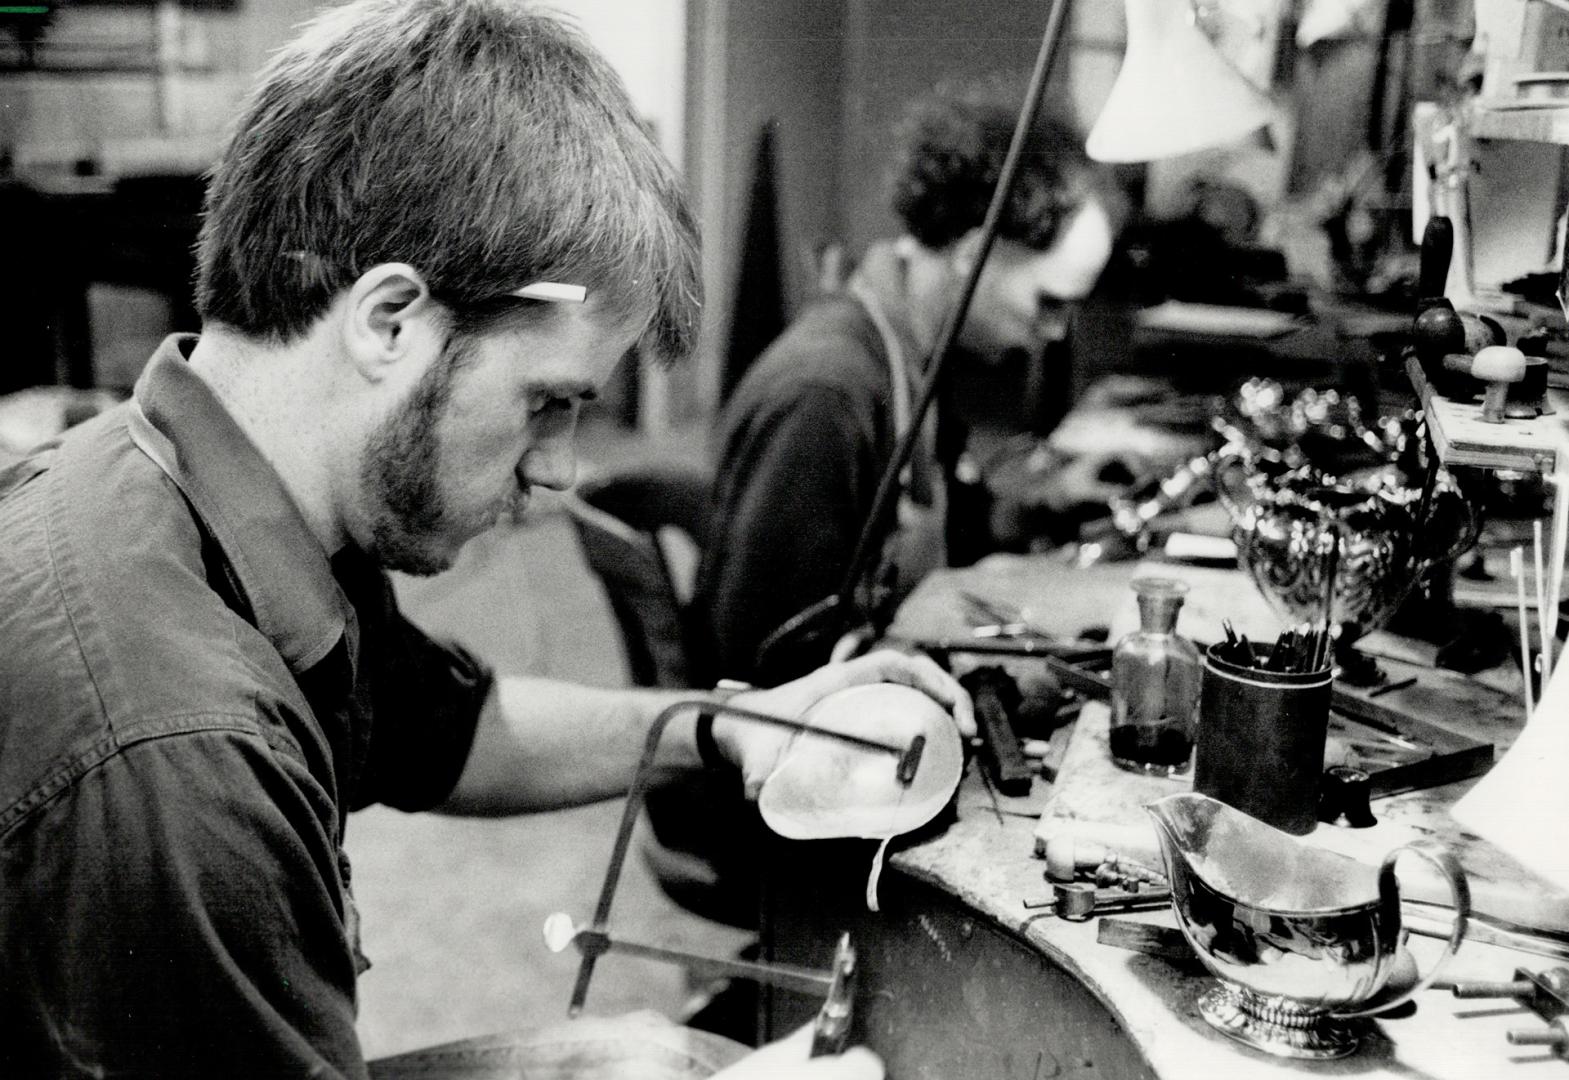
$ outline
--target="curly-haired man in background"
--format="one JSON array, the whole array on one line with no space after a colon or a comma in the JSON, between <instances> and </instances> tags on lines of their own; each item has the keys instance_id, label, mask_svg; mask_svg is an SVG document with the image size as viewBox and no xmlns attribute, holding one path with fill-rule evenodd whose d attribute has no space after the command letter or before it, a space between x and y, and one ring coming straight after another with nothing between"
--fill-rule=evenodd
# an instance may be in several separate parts
<instances>
[{"instance_id":1,"label":"curly-haired man in background","mask_svg":"<svg viewBox=\"0 0 1569 1080\"><path fill-rule=\"evenodd\" d=\"M909 425L934 344L978 254L982 223L1016 122L1015 105L988 87L939 92L912 110L895 176L893 207L904 225L904 234L871 244L844 289L807 308L749 369L721 417L714 507L693 608L717 676L769 684L810 669L827 659L828 640L771 650L767 664L758 665L758 648L786 619L839 590L882 474ZM1082 151L1082 139L1064 123L1045 119L1029 133L1012 194L957 343L964 354L991 359L1014 349L1034 349L1061 332L1065 306L1090 292L1112 252L1116 200ZM890 522L872 578L902 596L928 571L944 564L944 483L934 450L936 417L928 415L901 484L897 521Z\"/></svg>"}]
</instances>

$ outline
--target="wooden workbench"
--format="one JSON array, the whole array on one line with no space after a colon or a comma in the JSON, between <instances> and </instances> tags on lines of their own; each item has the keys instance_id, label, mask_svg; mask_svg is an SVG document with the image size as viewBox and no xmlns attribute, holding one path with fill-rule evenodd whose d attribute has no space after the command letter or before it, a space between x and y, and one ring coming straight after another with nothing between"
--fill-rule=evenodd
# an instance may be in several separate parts
<instances>
[{"instance_id":1,"label":"wooden workbench","mask_svg":"<svg viewBox=\"0 0 1569 1080\"><path fill-rule=\"evenodd\" d=\"M1152 779L1104 768L1105 709L1088 706L1068 740L1055 785L1037 780L1032 798L996 799L971 770L960 790L955 817L895 851L878 889L881 911L871 914L858 899L871 847L851 842L786 859L796 896L770 905L763 935L775 958L821 963L837 929L851 929L861 954L859 1038L885 1055L892 1080L983 1077L1153 1077L1170 1080L1326 1075L1450 1079L1511 1076L1569 1077L1569 1065L1536 1048L1506 1044L1508 1029L1542 1027L1537 1017L1510 1001L1463 1001L1439 990L1420 994L1416 1006L1377 1020L1358 1054L1334 1062L1275 1059L1224 1038L1198 1016L1194 1002L1212 980L1196 962L1175 962L1098 944L1096 922L1069 923L1025 904L1049 897L1036 835L1055 813L1136 821L1140 802L1188 787L1188 781ZM956 596L963 589L1020 607L1063 634L1096 624L1122 630L1134 619L1129 564L1075 569L1042 557L999 556L970 569L938 573L922 585L902 608L893 637L946 637L958 631ZM1529 908L1569 922L1569 897L1548 894L1507 856L1452 826L1442 811L1470 785L1470 781L1376 801L1380 833L1358 840L1375 858L1411 835L1432 835L1456 845L1483 903L1514 897L1513 916ZM1214 640L1223 614L1251 638L1271 639L1279 625L1242 576L1173 566L1160 568L1194 585L1178 629L1197 639ZM1468 939L1446 976L1490 980L1510 977L1517 966L1539 971L1563 962ZM1502 751L1512 736L1507 696L1450 673L1429 671L1423 681L1444 700L1472 700ZM775 1034L809 1015L812 1003L775 995L768 1013ZM1408 946L1424 970L1439 953L1440 941L1413 936ZM1169 911L1126 917L1175 925ZM826 885L834 874L859 875L850 888ZM1053 798L1075 789L1070 806L1053 807Z\"/></svg>"}]
</instances>

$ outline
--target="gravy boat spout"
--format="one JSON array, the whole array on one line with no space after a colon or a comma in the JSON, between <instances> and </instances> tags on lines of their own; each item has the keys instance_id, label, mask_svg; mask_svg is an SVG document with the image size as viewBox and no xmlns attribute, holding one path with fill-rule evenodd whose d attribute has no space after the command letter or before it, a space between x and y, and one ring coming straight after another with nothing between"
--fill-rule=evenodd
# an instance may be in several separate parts
<instances>
[{"instance_id":1,"label":"gravy boat spout","mask_svg":"<svg viewBox=\"0 0 1569 1080\"><path fill-rule=\"evenodd\" d=\"M1393 849L1377 869L1312 846L1210 797L1177 793L1146 806L1154 822L1172 892L1177 922L1205 966L1220 982L1200 999L1199 1011L1214 1027L1251 1046L1284 1057L1331 1058L1351 1053L1359 1042L1359 1018L1402 1002L1431 983L1463 937L1470 906L1468 887L1459 865L1448 852L1410 846ZM1404 944L1395 863L1404 852L1432 861L1450 885L1457 917L1445 953L1428 973L1397 993L1384 993Z\"/></svg>"}]
</instances>

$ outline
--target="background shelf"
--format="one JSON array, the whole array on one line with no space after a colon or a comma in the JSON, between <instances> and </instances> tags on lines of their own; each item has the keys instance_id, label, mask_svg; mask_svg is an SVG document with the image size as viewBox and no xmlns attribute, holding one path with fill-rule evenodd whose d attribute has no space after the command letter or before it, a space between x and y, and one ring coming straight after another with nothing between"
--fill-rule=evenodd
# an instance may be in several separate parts
<instances>
[{"instance_id":1,"label":"background shelf","mask_svg":"<svg viewBox=\"0 0 1569 1080\"><path fill-rule=\"evenodd\" d=\"M1469 124L1470 135L1480 139L1500 139L1569 145L1569 106L1500 109L1477 105L1471 110Z\"/></svg>"},{"instance_id":2,"label":"background shelf","mask_svg":"<svg viewBox=\"0 0 1569 1080\"><path fill-rule=\"evenodd\" d=\"M1406 361L1406 371L1420 398L1434 445L1443 464L1547 473L1555 469L1559 454L1569 449L1569 394L1550 388L1547 395L1554 412L1529 420L1508 420L1498 425L1480 421L1481 405L1452 400L1435 393L1414 356Z\"/></svg>"}]
</instances>

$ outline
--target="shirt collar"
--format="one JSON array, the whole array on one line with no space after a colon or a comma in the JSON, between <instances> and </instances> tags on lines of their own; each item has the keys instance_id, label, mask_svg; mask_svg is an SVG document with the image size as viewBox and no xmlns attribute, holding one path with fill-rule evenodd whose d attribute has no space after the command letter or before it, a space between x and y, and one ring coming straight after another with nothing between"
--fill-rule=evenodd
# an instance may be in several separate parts
<instances>
[{"instance_id":1,"label":"shirt collar","mask_svg":"<svg viewBox=\"0 0 1569 1080\"><path fill-rule=\"evenodd\" d=\"M907 369L912 382L918 383L931 351L931 343L923 340L914 325L913 301L907 289L907 268L893 241L880 241L872 244L863 255L854 275L856 285L872 295L893 330L898 336L906 354L910 359Z\"/></svg>"},{"instance_id":2,"label":"shirt collar","mask_svg":"<svg viewBox=\"0 0 1569 1080\"><path fill-rule=\"evenodd\" d=\"M330 560L276 473L205 383L185 362L197 335L172 335L160 344L134 388L130 427L133 440L178 486L228 559L258 627L297 675L319 662L343 635L351 612L349 604L333 575Z\"/></svg>"}]
</instances>

